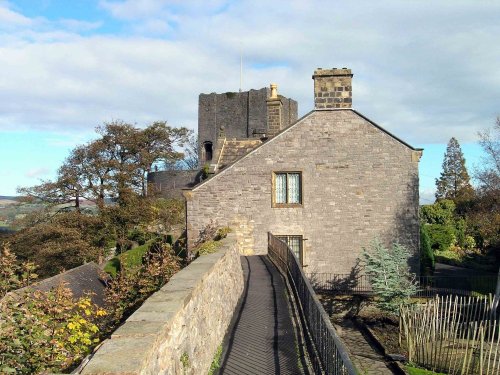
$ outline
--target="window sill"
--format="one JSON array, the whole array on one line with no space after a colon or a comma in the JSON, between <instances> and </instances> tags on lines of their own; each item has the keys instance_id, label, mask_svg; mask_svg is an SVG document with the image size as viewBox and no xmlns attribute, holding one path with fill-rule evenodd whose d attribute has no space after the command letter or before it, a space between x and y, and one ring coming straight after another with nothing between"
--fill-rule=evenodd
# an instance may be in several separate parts
<instances>
[{"instance_id":1,"label":"window sill","mask_svg":"<svg viewBox=\"0 0 500 375\"><path fill-rule=\"evenodd\" d=\"M273 203L272 206L272 208L302 208L303 206L303 204L298 204L300 203L294 204L279 204Z\"/></svg>"}]
</instances>

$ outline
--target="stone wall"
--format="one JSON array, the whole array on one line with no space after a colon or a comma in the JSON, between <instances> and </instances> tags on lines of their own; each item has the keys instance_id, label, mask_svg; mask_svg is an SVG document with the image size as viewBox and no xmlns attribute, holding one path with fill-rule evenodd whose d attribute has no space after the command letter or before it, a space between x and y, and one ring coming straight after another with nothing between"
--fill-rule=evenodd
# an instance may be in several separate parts
<instances>
[{"instance_id":1,"label":"stone wall","mask_svg":"<svg viewBox=\"0 0 500 375\"><path fill-rule=\"evenodd\" d=\"M302 235L304 239L304 263L307 273L320 272L349 273L355 268L362 249L377 237L389 245L394 241L407 245L413 253L412 265L417 269L419 236L418 215L418 157L420 153L388 133L353 110L316 110L217 175L185 193L187 201L187 219L188 241L191 246L203 228L212 220L221 226L230 226L236 229L240 248L244 254L265 254L267 250L267 231L277 235ZM272 207L272 175L278 171L302 172L302 204L297 207Z\"/></svg>"},{"instance_id":2,"label":"stone wall","mask_svg":"<svg viewBox=\"0 0 500 375\"><path fill-rule=\"evenodd\" d=\"M219 94L215 93L199 95L198 118L198 132L200 149L204 142L211 142L214 148L214 155L217 150L215 149L218 139L221 135L221 126L224 127L223 136L229 139L233 138L237 139L254 138L254 132L267 131L267 105L266 101L270 95L270 88L263 88L258 90L251 90L243 92L231 92ZM280 98L283 104L281 118L283 122L281 128L286 127L293 123L297 120L298 107L297 102L293 100L280 95ZM200 156L204 155L201 148ZM206 161L201 157L200 162Z\"/></svg>"},{"instance_id":3,"label":"stone wall","mask_svg":"<svg viewBox=\"0 0 500 375\"><path fill-rule=\"evenodd\" d=\"M175 275L171 279L162 289L151 296L144 303L96 352L81 373L90 374L207 374L217 348L221 344L239 298L243 290L243 277L239 254L234 234L230 234L221 243L222 247L216 253L202 256Z\"/></svg>"},{"instance_id":4,"label":"stone wall","mask_svg":"<svg viewBox=\"0 0 500 375\"><path fill-rule=\"evenodd\" d=\"M155 193L159 193L161 197L168 198L173 198L182 199L182 189L193 187L197 182L200 172L199 170L170 170L166 171L150 172L147 177L148 184L154 189Z\"/></svg>"}]
</instances>

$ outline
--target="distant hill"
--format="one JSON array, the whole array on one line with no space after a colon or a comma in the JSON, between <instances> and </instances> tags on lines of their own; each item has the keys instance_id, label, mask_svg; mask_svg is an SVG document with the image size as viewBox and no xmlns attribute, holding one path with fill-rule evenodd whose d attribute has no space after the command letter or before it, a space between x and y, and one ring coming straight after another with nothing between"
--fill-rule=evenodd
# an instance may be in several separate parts
<instances>
[{"instance_id":1,"label":"distant hill","mask_svg":"<svg viewBox=\"0 0 500 375\"><path fill-rule=\"evenodd\" d=\"M0 196L0 204L5 205L17 204L20 203L20 197L12 196Z\"/></svg>"}]
</instances>

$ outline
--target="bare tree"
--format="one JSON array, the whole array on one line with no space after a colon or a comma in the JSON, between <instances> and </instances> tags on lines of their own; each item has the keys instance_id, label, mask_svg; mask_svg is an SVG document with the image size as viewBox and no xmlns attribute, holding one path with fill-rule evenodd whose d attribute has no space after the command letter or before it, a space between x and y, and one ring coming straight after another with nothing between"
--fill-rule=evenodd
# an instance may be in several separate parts
<instances>
[{"instance_id":1,"label":"bare tree","mask_svg":"<svg viewBox=\"0 0 500 375\"><path fill-rule=\"evenodd\" d=\"M484 153L482 160L481 166L476 169L475 176L480 184L480 188L483 193L500 190L500 117L497 117L496 122L491 129L487 129L478 133L480 139L479 141Z\"/></svg>"},{"instance_id":2,"label":"bare tree","mask_svg":"<svg viewBox=\"0 0 500 375\"><path fill-rule=\"evenodd\" d=\"M198 146L198 135L194 131L190 130L188 137L189 137L184 149L184 158L182 161L187 169L192 170L198 169L199 165Z\"/></svg>"}]
</instances>

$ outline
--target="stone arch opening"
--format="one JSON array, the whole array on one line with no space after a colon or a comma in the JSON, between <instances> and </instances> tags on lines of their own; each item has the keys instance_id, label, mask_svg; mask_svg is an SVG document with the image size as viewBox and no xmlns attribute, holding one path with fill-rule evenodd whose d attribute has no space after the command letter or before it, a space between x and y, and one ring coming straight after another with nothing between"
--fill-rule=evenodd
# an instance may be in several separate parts
<instances>
[{"instance_id":1,"label":"stone arch opening","mask_svg":"<svg viewBox=\"0 0 500 375\"><path fill-rule=\"evenodd\" d=\"M213 157L213 146L212 142L207 141L203 144L205 159L205 161L211 161Z\"/></svg>"}]
</instances>

